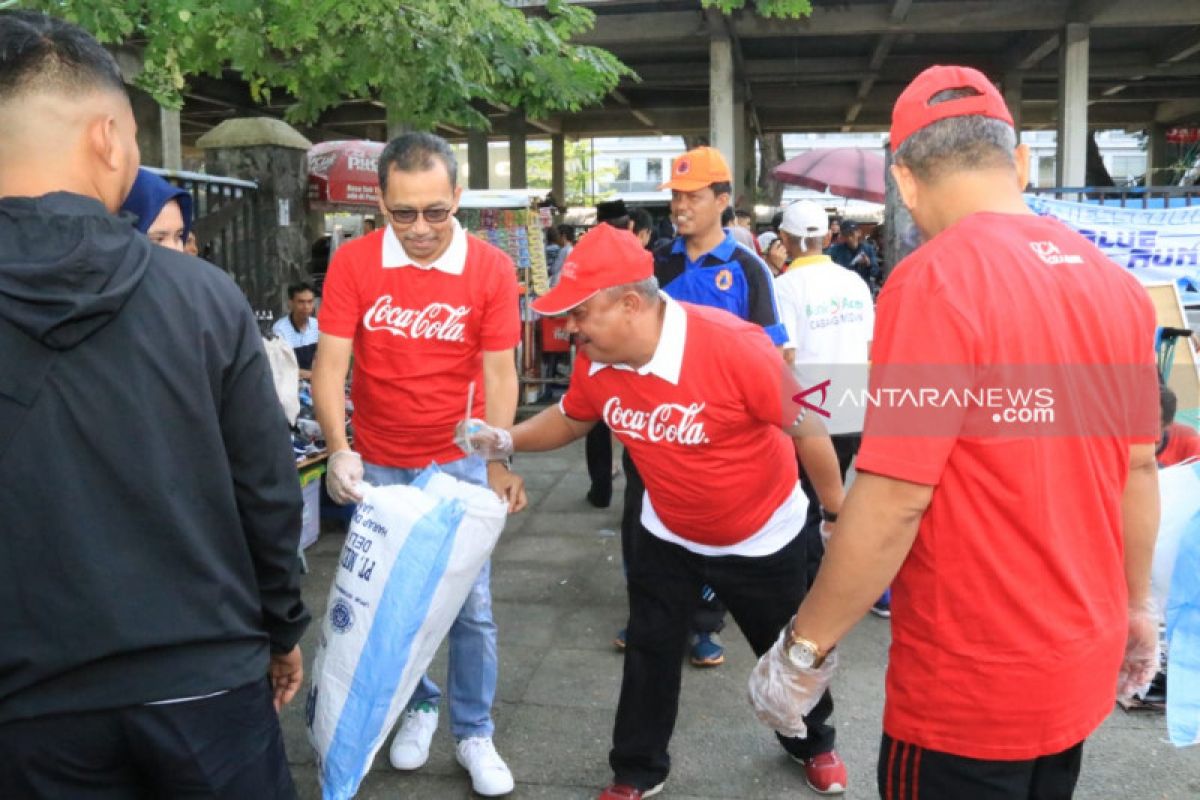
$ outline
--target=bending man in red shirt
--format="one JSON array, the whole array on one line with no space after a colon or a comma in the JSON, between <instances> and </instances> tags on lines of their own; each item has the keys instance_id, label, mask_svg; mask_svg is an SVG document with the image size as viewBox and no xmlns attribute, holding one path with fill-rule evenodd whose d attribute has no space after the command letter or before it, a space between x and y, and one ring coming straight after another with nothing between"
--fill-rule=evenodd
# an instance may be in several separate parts
<instances>
[{"instance_id":1,"label":"bending man in red shirt","mask_svg":"<svg viewBox=\"0 0 1200 800\"><path fill-rule=\"evenodd\" d=\"M690 617L705 584L715 588L757 654L769 648L805 591L806 545L800 536L808 503L798 484L797 450L829 517L836 517L843 495L836 456L827 433L815 417L801 419L789 370L763 329L721 310L676 301L658 291L651 256L631 233L602 224L582 238L566 263L556 289L533 304L541 314L563 314L582 347L562 402L507 432L484 427L472 440L497 452L553 450L583 436L602 419L639 463L647 491L627 562L630 617L623 678L610 759L616 778L600 799L636 800L659 791L669 771L668 746L675 722ZM845 769L833 751L832 700L827 692L807 718L807 738L779 738L785 749L807 767L814 762L827 788L845 789Z\"/></svg>"},{"instance_id":2,"label":"bending man in red shirt","mask_svg":"<svg viewBox=\"0 0 1200 800\"><path fill-rule=\"evenodd\" d=\"M313 389L316 413L330 450L327 484L331 497L339 503L357 502L356 484L364 479L373 485L409 484L422 469L435 462L455 477L492 488L517 512L526 504L523 484L502 459L486 463L477 456L464 457L454 443L454 431L475 384L472 413L498 426L513 423L519 390L513 351L520 335L515 269L503 251L465 232L454 217L462 190L456 186L456 158L444 139L416 132L393 139L379 157L380 210L390 224L341 246L332 260L324 286L318 358L314 364ZM490 565L484 566L450 632L449 693L452 732L458 741L456 758L470 773L475 791L488 797L512 792L513 777L493 746L491 709L496 689L498 662L490 595ZM413 770L425 764L438 717L439 688L425 676L413 695L389 754L396 769ZM344 386L353 354L354 452L346 439Z\"/></svg>"},{"instance_id":3,"label":"bending man in red shirt","mask_svg":"<svg viewBox=\"0 0 1200 800\"><path fill-rule=\"evenodd\" d=\"M1146 607L1158 512L1153 308L1143 287L1082 237L1054 219L1032 215L1021 198L1028 167L1027 145L1017 146L1011 117L995 87L979 71L935 66L919 75L896 102L892 123L893 175L926 243L898 265L879 296L870 383L881 402L869 406L855 480L814 586L798 610L787 640L821 655L832 649L891 581L893 617L878 782L883 798L1069 798L1078 776L1083 740L1109 715L1118 692L1150 680L1157 665L1157 619ZM761 718L786 727L821 692L825 677L792 663L782 644L761 660L751 684ZM1090 286L1086 304L1077 300L1080 280Z\"/></svg>"}]
</instances>

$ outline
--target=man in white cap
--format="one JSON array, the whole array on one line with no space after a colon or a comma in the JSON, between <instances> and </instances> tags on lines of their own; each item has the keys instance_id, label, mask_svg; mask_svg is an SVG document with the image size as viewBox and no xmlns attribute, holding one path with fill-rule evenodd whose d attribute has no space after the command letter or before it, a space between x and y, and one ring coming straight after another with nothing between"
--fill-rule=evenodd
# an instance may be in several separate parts
<instances>
[{"instance_id":1,"label":"man in white cap","mask_svg":"<svg viewBox=\"0 0 1200 800\"><path fill-rule=\"evenodd\" d=\"M785 357L802 387L813 387L828 379L831 401L819 410L832 439L843 479L860 446L865 407L861 402L849 402L848 390L857 399L865 389L869 348L874 324L874 310L870 290L859 274L843 268L822 252L821 246L828 231L828 218L823 207L812 201L799 201L788 206L784 211L779 234L790 260L787 270L776 279L775 286L781 321L787 330L789 342L785 347ZM812 505L813 489L802 473L802 484L811 502L806 532L810 549L810 578L814 578L824 549L819 533L819 517Z\"/></svg>"},{"instance_id":2,"label":"man in white cap","mask_svg":"<svg viewBox=\"0 0 1200 800\"><path fill-rule=\"evenodd\" d=\"M626 552L630 614L623 680L609 761L616 776L600 800L638 800L658 792L670 771L668 746L675 722L690 618L705 583L717 591L756 654L770 648L805 589L805 547L799 535L809 505L797 482L796 452L813 481L823 508L835 518L842 492L834 451L816 416L803 416L794 382L764 329L724 311L678 301L658 290L652 259L632 234L602 224L582 238L565 265L559 286L533 304L539 314L567 314L567 330L577 335L581 350L562 402L508 431L480 426L472 443L494 458L514 451L543 451L563 447L603 419L641 467L646 489L639 524ZM832 699L827 693L805 719L807 736L779 737L783 748L803 766L808 783L826 792L845 790L846 770L833 748Z\"/></svg>"}]
</instances>

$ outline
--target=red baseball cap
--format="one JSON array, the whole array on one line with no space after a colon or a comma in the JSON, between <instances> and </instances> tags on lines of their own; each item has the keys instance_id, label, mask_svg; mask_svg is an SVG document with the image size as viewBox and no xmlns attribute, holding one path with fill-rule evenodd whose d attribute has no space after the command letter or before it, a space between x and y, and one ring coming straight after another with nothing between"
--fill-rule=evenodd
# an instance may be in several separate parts
<instances>
[{"instance_id":1,"label":"red baseball cap","mask_svg":"<svg viewBox=\"0 0 1200 800\"><path fill-rule=\"evenodd\" d=\"M532 302L532 308L542 315L556 315L565 313L589 299L602 290L647 279L653 275L653 257L631 232L602 223L581 237L568 256L561 270L558 285L545 295Z\"/></svg>"},{"instance_id":2,"label":"red baseball cap","mask_svg":"<svg viewBox=\"0 0 1200 800\"><path fill-rule=\"evenodd\" d=\"M918 75L902 92L894 106L890 136L890 147L894 153L909 136L934 122L951 117L977 115L989 117L1014 125L1013 119L1000 93L982 72L970 67L938 65L928 68ZM929 101L940 92L952 89L972 89L979 93L930 105Z\"/></svg>"},{"instance_id":3,"label":"red baseball cap","mask_svg":"<svg viewBox=\"0 0 1200 800\"><path fill-rule=\"evenodd\" d=\"M659 189L670 189L685 192L697 191L715 183L732 182L732 174L725 159L718 149L707 146L702 146L689 151L673 161L671 179L660 185Z\"/></svg>"}]
</instances>

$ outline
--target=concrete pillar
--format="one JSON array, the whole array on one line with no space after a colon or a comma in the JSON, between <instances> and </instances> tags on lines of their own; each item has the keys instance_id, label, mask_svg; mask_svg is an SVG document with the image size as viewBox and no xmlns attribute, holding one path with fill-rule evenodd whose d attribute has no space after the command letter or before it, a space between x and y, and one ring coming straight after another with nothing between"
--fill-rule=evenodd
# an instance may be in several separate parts
<instances>
[{"instance_id":1,"label":"concrete pillar","mask_svg":"<svg viewBox=\"0 0 1200 800\"><path fill-rule=\"evenodd\" d=\"M745 162L746 118L746 105L739 91L735 91L735 97L733 105L733 158L728 160L731 168L733 191L730 203L736 208L738 204L743 203L745 198L745 170L747 166Z\"/></svg>"},{"instance_id":2,"label":"concrete pillar","mask_svg":"<svg viewBox=\"0 0 1200 800\"><path fill-rule=\"evenodd\" d=\"M515 109L508 114L509 160L509 168L510 172L509 187L515 189L522 189L527 187L526 130L525 112L520 109Z\"/></svg>"},{"instance_id":3,"label":"concrete pillar","mask_svg":"<svg viewBox=\"0 0 1200 800\"><path fill-rule=\"evenodd\" d=\"M307 152L312 143L280 119L260 117L227 120L200 138L196 145L205 151L205 167L208 174L257 182L257 188L240 200L221 200L231 207L210 208L207 215L197 220L197 238L211 246L213 263L231 273L256 311L271 311L277 315L284 306L287 284L309 279L309 243L306 236Z\"/></svg>"},{"instance_id":4,"label":"concrete pillar","mask_svg":"<svg viewBox=\"0 0 1200 800\"><path fill-rule=\"evenodd\" d=\"M737 147L735 130L734 65L731 42L727 35L714 34L710 41L710 145L721 151L733 171L737 160Z\"/></svg>"},{"instance_id":5,"label":"concrete pillar","mask_svg":"<svg viewBox=\"0 0 1200 800\"><path fill-rule=\"evenodd\" d=\"M1089 56L1089 27L1081 23L1068 23L1064 29L1059 50L1059 79L1057 157L1057 178L1059 186L1077 187L1085 185L1088 128L1087 116Z\"/></svg>"},{"instance_id":6,"label":"concrete pillar","mask_svg":"<svg viewBox=\"0 0 1200 800\"><path fill-rule=\"evenodd\" d=\"M884 276L885 280L900 261L909 255L921 243L921 236L910 213L902 200L896 183L892 176L890 168L893 163L893 156L890 146L885 151L885 182L886 186L884 218L885 228L885 240L883 244Z\"/></svg>"},{"instance_id":7,"label":"concrete pillar","mask_svg":"<svg viewBox=\"0 0 1200 800\"><path fill-rule=\"evenodd\" d=\"M555 199L561 207L565 209L567 205L566 200L565 151L565 140L562 133L551 135L551 191Z\"/></svg>"},{"instance_id":8,"label":"concrete pillar","mask_svg":"<svg viewBox=\"0 0 1200 800\"><path fill-rule=\"evenodd\" d=\"M1170 164L1166 134L1167 126L1156 122L1149 124L1146 130L1147 136L1147 169L1145 182L1146 186L1157 186L1166 185L1167 179L1166 170Z\"/></svg>"},{"instance_id":9,"label":"concrete pillar","mask_svg":"<svg viewBox=\"0 0 1200 800\"><path fill-rule=\"evenodd\" d=\"M741 146L739 150L741 161L741 168L738 174L741 180L741 186L735 189L740 199L740 207L753 213L753 208L755 204L757 183L757 165L755 132L750 120L751 110L748 105L742 119L742 129Z\"/></svg>"},{"instance_id":10,"label":"concrete pillar","mask_svg":"<svg viewBox=\"0 0 1200 800\"><path fill-rule=\"evenodd\" d=\"M160 106L160 125L162 148L162 166L167 169L174 170L181 170L183 169L180 111Z\"/></svg>"},{"instance_id":11,"label":"concrete pillar","mask_svg":"<svg viewBox=\"0 0 1200 800\"><path fill-rule=\"evenodd\" d=\"M488 136L486 130L468 130L467 150L468 154L468 188L478 190L489 189Z\"/></svg>"},{"instance_id":12,"label":"concrete pillar","mask_svg":"<svg viewBox=\"0 0 1200 800\"><path fill-rule=\"evenodd\" d=\"M1015 131L1017 135L1017 144L1021 142L1022 116L1022 74L1018 72L1012 72L1004 75L1002 83L1004 100L1013 118Z\"/></svg>"}]
</instances>

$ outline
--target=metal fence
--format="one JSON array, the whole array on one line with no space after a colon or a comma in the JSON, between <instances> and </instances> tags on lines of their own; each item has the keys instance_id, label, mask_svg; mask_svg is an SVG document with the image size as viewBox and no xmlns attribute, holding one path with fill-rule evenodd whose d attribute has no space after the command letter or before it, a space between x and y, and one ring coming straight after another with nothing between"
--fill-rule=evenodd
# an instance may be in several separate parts
<instances>
[{"instance_id":1,"label":"metal fence","mask_svg":"<svg viewBox=\"0 0 1200 800\"><path fill-rule=\"evenodd\" d=\"M278 280L266 267L257 213L258 187L256 182L183 171L151 169L156 173L188 192L192 196L194 218L192 228L196 235L200 256L227 272L233 277L256 311L260 313L272 312L278 304Z\"/></svg>"}]
</instances>

